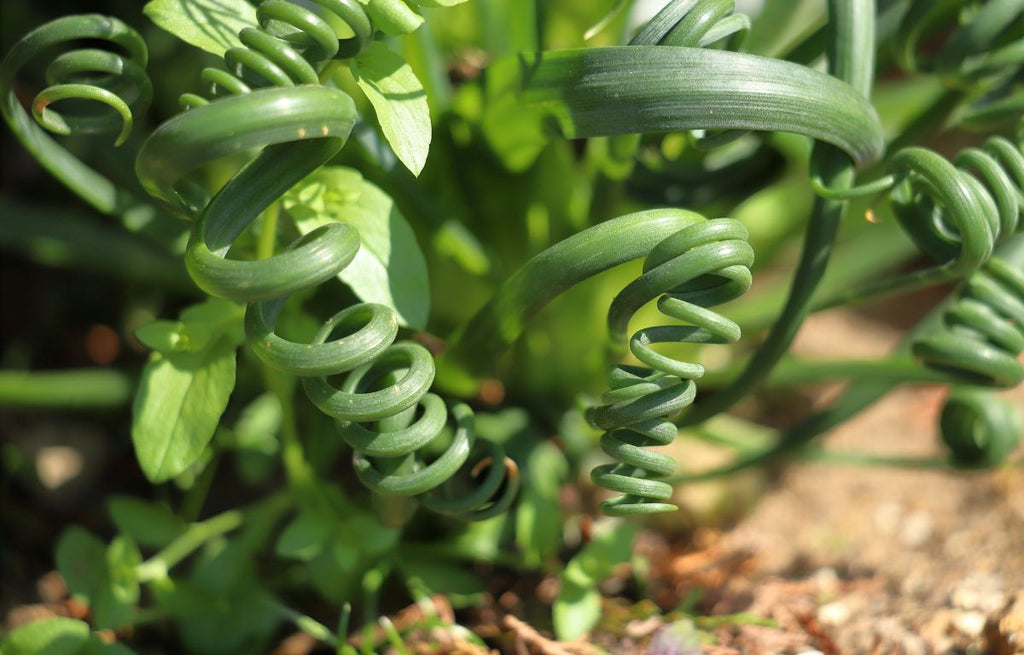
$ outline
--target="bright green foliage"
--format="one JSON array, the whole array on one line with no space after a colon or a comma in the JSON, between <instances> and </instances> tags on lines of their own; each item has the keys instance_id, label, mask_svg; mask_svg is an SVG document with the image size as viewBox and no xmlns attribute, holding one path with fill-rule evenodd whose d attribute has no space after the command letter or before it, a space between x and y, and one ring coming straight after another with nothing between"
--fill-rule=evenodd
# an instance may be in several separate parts
<instances>
[{"instance_id":1,"label":"bright green foliage","mask_svg":"<svg viewBox=\"0 0 1024 655\"><path fill-rule=\"evenodd\" d=\"M559 639L570 640L580 637L594 628L601 616L601 594L597 587L598 583L610 576L615 567L629 559L637 527L630 524L606 524L603 531L595 536L584 548L567 563L560 577L561 587L553 608L554 630Z\"/></svg>"},{"instance_id":2,"label":"bright green foliage","mask_svg":"<svg viewBox=\"0 0 1024 655\"><path fill-rule=\"evenodd\" d=\"M143 10L158 28L203 52L100 14L68 17L46 24L16 43L0 66L3 116L30 154L104 219L20 201L0 203L0 244L47 265L94 268L124 282L121 320L152 353L133 369L130 355L94 371L0 371L0 405L124 410L133 387L131 435L137 462L159 502L124 495L107 499L109 542L75 525L56 544L56 567L90 612L88 623L59 618L19 628L4 638L3 653L131 653L93 632L107 627L142 643L171 623L180 648L197 653L266 653L285 623L345 655L356 632L362 651L412 652L402 641L438 630L472 640L433 609L436 594L459 610L490 602L505 578L559 577L552 627L558 639L581 639L602 625L602 582L613 575L643 577L644 566L629 567L640 515L676 510L675 483L713 478L793 453L903 383L954 384L940 421L948 457L882 462L944 468L995 466L1013 456L1022 429L1019 408L992 402L993 391L1024 380L1024 259L1020 74L1024 0L934 3L927 0L766 0L760 16L738 15L731 0L672 0L649 21L627 0L584 3L524 0L152 0ZM804 362L787 355L794 337L811 311L952 282L961 285L884 360ZM762 386L851 379L843 396L781 432L726 414ZM728 462L710 471L678 473L666 449L682 430L732 452ZM741 615L677 621L651 647L695 650L699 629L757 618ZM943 132L972 145L948 157L921 147ZM414 627L385 617L414 602L423 616ZM793 263L771 276L785 283L750 287L765 268ZM11 346L3 361L34 363ZM597 508L622 520L580 519ZM103 136L58 142L49 133ZM126 446L128 436L114 426L106 437ZM181 90L181 113L166 98Z\"/></svg>"},{"instance_id":3,"label":"bright green foliage","mask_svg":"<svg viewBox=\"0 0 1024 655\"><path fill-rule=\"evenodd\" d=\"M152 0L144 6L143 12L157 25L191 45L221 57L229 48L242 46L237 34L244 28L256 26L256 9L245 0Z\"/></svg>"},{"instance_id":4,"label":"bright green foliage","mask_svg":"<svg viewBox=\"0 0 1024 655\"><path fill-rule=\"evenodd\" d=\"M429 280L425 260L411 228L391 198L353 169L326 166L313 174L289 192L282 200L282 207L294 220L300 231L304 234L330 222L341 222L354 227L359 233L361 246L353 261L338 276L364 301L384 304L394 309L401 325L425 328L429 312Z\"/></svg>"},{"instance_id":5,"label":"bright green foliage","mask_svg":"<svg viewBox=\"0 0 1024 655\"><path fill-rule=\"evenodd\" d=\"M2 644L4 653L11 655L36 655L43 652L54 655L77 655L83 651L89 636L89 626L81 621L64 618L54 618L25 625L9 634Z\"/></svg>"},{"instance_id":6,"label":"bright green foliage","mask_svg":"<svg viewBox=\"0 0 1024 655\"><path fill-rule=\"evenodd\" d=\"M414 175L419 175L425 163L431 139L431 125L426 95L421 84L407 63L398 55L381 43L372 43L365 52L354 59L351 65L356 81L373 106L382 131L397 156Z\"/></svg>"},{"instance_id":7,"label":"bright green foliage","mask_svg":"<svg viewBox=\"0 0 1024 655\"><path fill-rule=\"evenodd\" d=\"M93 624L99 629L120 627L130 620L139 598L139 582L135 567L142 561L139 552L132 539L125 536L118 537L108 546L91 534L78 526L73 526L65 531L57 545L56 553L57 567L67 583L71 593L89 606L92 612Z\"/></svg>"},{"instance_id":8,"label":"bright green foliage","mask_svg":"<svg viewBox=\"0 0 1024 655\"><path fill-rule=\"evenodd\" d=\"M154 547L164 547L185 531L185 524L165 505L145 501L134 496L113 496L108 500L107 509L115 525L122 534L129 537L141 546Z\"/></svg>"}]
</instances>

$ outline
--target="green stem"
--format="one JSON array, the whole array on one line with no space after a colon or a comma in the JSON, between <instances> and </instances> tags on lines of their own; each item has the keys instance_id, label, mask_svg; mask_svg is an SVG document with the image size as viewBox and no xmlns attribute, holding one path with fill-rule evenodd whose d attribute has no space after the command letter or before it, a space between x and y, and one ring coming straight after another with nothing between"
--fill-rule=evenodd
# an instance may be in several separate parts
<instances>
[{"instance_id":1,"label":"green stem","mask_svg":"<svg viewBox=\"0 0 1024 655\"><path fill-rule=\"evenodd\" d=\"M805 450L801 455L801 460L810 462L856 466L870 466L921 469L929 470L948 469L950 465L946 458L930 457L912 457L880 456L867 453L826 451L819 449Z\"/></svg>"},{"instance_id":2,"label":"green stem","mask_svg":"<svg viewBox=\"0 0 1024 655\"><path fill-rule=\"evenodd\" d=\"M282 412L281 435L282 459L285 472L291 486L301 498L312 499L315 494L315 475L305 458L303 446L298 431L294 400L294 379L264 363L264 376L268 387L278 400ZM257 248L257 259L267 259L274 255L277 237L277 231L280 208L279 203L274 203L264 212L261 232Z\"/></svg>"},{"instance_id":3,"label":"green stem","mask_svg":"<svg viewBox=\"0 0 1024 655\"><path fill-rule=\"evenodd\" d=\"M212 459L203 469L198 477L189 489L182 503L180 514L181 518L189 524L197 520L201 512L215 476L219 458L216 452Z\"/></svg>"},{"instance_id":4,"label":"green stem","mask_svg":"<svg viewBox=\"0 0 1024 655\"><path fill-rule=\"evenodd\" d=\"M929 369L905 353L898 356L883 360L840 360L806 361L793 358L784 359L773 369L765 384L771 387L782 387L849 379L883 381L894 383L950 383L956 380L955 376ZM741 363L723 370L708 374L701 382L702 389L717 388L725 385L736 379L745 366Z\"/></svg>"},{"instance_id":5,"label":"green stem","mask_svg":"<svg viewBox=\"0 0 1024 655\"><path fill-rule=\"evenodd\" d=\"M121 407L128 403L132 395L133 383L131 377L115 369L97 368L80 370L36 372L30 371L0 371L0 407L6 406L60 408L87 408L96 409Z\"/></svg>"},{"instance_id":6,"label":"green stem","mask_svg":"<svg viewBox=\"0 0 1024 655\"><path fill-rule=\"evenodd\" d=\"M142 583L166 577L170 569L211 540L230 532L243 525L245 518L245 511L236 509L227 511L204 521L192 524L184 533L155 555L140 564L136 568L138 578Z\"/></svg>"},{"instance_id":7,"label":"green stem","mask_svg":"<svg viewBox=\"0 0 1024 655\"><path fill-rule=\"evenodd\" d=\"M289 621L302 631L318 640L328 644L337 648L339 645L338 640L330 629L315 619L307 615L297 611L275 600L272 604L281 617Z\"/></svg>"},{"instance_id":8,"label":"green stem","mask_svg":"<svg viewBox=\"0 0 1024 655\"><path fill-rule=\"evenodd\" d=\"M786 305L766 339L755 353L743 374L732 384L711 398L696 405L680 419L680 425L694 425L730 408L770 374L771 370L788 350L800 327L811 310L811 299L825 272L846 204L818 197L808 227L801 258ZM865 96L869 93L873 74L873 49L874 5L869 0L829 0L829 71ZM823 143L817 143L812 154L812 168L817 171L826 187L841 189L850 187L854 180L854 165L835 149Z\"/></svg>"}]
</instances>

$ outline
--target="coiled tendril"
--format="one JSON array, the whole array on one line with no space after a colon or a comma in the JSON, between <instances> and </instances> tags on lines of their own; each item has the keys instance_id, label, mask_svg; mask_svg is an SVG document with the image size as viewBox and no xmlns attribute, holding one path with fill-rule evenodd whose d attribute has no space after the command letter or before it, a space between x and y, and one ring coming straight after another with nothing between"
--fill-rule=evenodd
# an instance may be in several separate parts
<instances>
[{"instance_id":1,"label":"coiled tendril","mask_svg":"<svg viewBox=\"0 0 1024 655\"><path fill-rule=\"evenodd\" d=\"M195 223L186 253L187 269L198 286L212 295L248 303L245 321L247 339L257 356L270 366L300 376L307 395L320 410L340 420L340 434L355 449L355 471L367 487L382 495L411 496L436 490L423 500L431 509L476 520L504 511L516 494L517 470L498 445L486 444L484 456L473 460L487 464L488 474L479 482L481 464L459 477L475 490L454 500L445 483L462 470L476 442L472 411L459 402L448 407L438 396L428 393L435 373L432 355L418 343L395 341L399 327L393 309L369 303L349 307L328 319L311 344L290 342L275 334L276 320L287 296L330 280L351 262L360 246L357 232L345 223L330 223L301 237L280 254L254 262L227 259L229 249L248 224L298 182L331 159L345 143L356 118L355 104L345 92L317 85L319 71L332 59L349 57L363 50L373 36L372 22L360 5L352 0L315 0L315 4L347 23L355 35L343 41L317 13L284 0L266 0L257 11L260 27L241 31L242 47L228 50L224 57L230 72L208 69L202 75L210 84L214 102L186 93L181 102L192 109L160 126L143 146L135 167L146 189ZM183 176L209 160L253 148L263 149L210 199ZM455 422L454 438L441 456L427 466L416 452L440 436L448 422L449 411ZM328 377L348 373L339 389Z\"/></svg>"},{"instance_id":2,"label":"coiled tendril","mask_svg":"<svg viewBox=\"0 0 1024 655\"><path fill-rule=\"evenodd\" d=\"M942 75L947 85L968 94L968 104L961 113L960 123L970 127L984 127L1009 119L1017 120L1024 106L1024 94L1019 91L1020 76L1024 65L1024 33L1020 28L1024 15L1024 3L1019 0L990 0L980 6L973 0L956 0L941 2L914 0L907 8L901 19L894 43L896 59L906 71L933 71ZM945 37L943 44L932 54L921 54L919 44Z\"/></svg>"},{"instance_id":3,"label":"coiled tendril","mask_svg":"<svg viewBox=\"0 0 1024 655\"><path fill-rule=\"evenodd\" d=\"M611 368L606 379L611 389L602 396L603 405L589 410L587 417L593 426L606 430L601 439L602 450L620 463L598 466L591 474L596 485L625 495L602 503L603 512L610 515L629 515L676 510L676 506L666 502L671 496L672 486L659 480L672 474L676 465L671 457L645 449L649 446L671 443L677 430L670 417L693 402L696 391L695 381L705 373L702 365L675 360L652 349L653 344L680 342L710 344L734 343L741 337L738 325L706 308L736 299L749 288L752 279L749 269L754 257L745 225L733 219L716 219L684 228L660 242L645 258L642 275L619 293L609 309L609 324L612 335L624 335L630 317L643 305L661 294L657 306L662 313L689 324L643 328L629 339L630 352L647 367L622 365Z\"/></svg>"},{"instance_id":4,"label":"coiled tendril","mask_svg":"<svg viewBox=\"0 0 1024 655\"><path fill-rule=\"evenodd\" d=\"M48 171L99 211L107 214L124 212L131 201L112 182L74 156L41 130L38 125L58 135L117 132L116 145L122 144L132 129L134 112L144 112L152 97L151 83L145 72L148 54L144 41L137 32L118 19L99 15L78 15L61 18L40 26L16 43L0 65L0 87L4 90L1 108L6 121L24 145ZM32 116L23 109L15 92L17 75L34 57L53 54L51 50L63 46L71 48L52 58L45 71L46 85L31 101ZM82 40L92 40L90 47L79 46Z\"/></svg>"},{"instance_id":5,"label":"coiled tendril","mask_svg":"<svg viewBox=\"0 0 1024 655\"><path fill-rule=\"evenodd\" d=\"M736 324L705 308L732 300L746 291L752 282L749 267L753 262L753 251L746 242L748 232L740 222L728 218L687 227L660 242L645 258L642 276L624 289L614 300L608 315L611 334L624 336L630 316L644 304L663 293L657 304L660 312L690 325L649 327L638 331L628 340L631 353L648 367L620 365L610 369L606 380L611 389L602 396L603 405L587 411L589 423L605 431L601 438L601 449L620 463L597 466L591 473L596 485L624 495L602 503L603 513L617 516L674 511L676 506L665 501L671 497L672 485L658 480L674 473L675 463L671 457L648 450L647 446L671 444L678 430L669 418L693 402L697 391L694 381L704 374L703 366L673 359L654 351L653 344L679 342L724 344L739 341L740 331ZM629 45L660 45L684 47L704 47L750 29L748 17L734 13L734 0L676 0L669 3L639 30ZM734 138L738 132L724 132L704 141L709 145Z\"/></svg>"}]
</instances>

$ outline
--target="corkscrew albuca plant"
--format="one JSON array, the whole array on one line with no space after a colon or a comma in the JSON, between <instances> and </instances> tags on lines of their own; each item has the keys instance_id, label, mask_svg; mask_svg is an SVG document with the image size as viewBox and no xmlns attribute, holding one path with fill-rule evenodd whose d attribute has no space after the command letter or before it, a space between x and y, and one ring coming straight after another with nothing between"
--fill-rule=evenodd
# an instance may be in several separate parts
<instances>
[{"instance_id":1,"label":"corkscrew albuca plant","mask_svg":"<svg viewBox=\"0 0 1024 655\"><path fill-rule=\"evenodd\" d=\"M1024 2L842 0L762 3L753 21L728 0L673 0L634 27L630 1L579 10L586 20L602 18L586 36L570 2L552 5L514 0L152 0L144 11L164 31L223 60L196 73L178 113L147 130L148 107L162 91L141 32L117 18L87 13L45 23L14 44L0 68L4 118L25 149L94 211L119 221L135 259L169 263L148 282L208 297L134 330L151 353L133 393L131 438L140 468L151 483L173 482L182 490L177 512L134 498L115 498L109 508L119 533L108 545L79 527L68 530L57 545L57 563L72 592L88 602L95 630L174 618L186 648L203 652L253 652L285 620L345 653L351 602L369 626L397 580L416 601L438 592L470 605L482 588L453 562L478 558L514 566L551 567L562 544L558 489L598 442L610 462L593 467L592 482L612 494L599 508L610 517L673 512L673 483L717 477L800 450L901 383L953 384L940 421L948 458L899 464L966 467L1000 465L1020 440L1021 416L992 393L1024 379L1024 237L1020 237L1024 160L1020 133ZM839 400L716 470L676 473L675 459L652 447L672 443L681 427L708 426L761 385L853 378ZM786 353L810 312L953 282L958 288L886 361L799 362ZM553 620L559 636L573 637L595 624L596 583L628 554L633 529L618 525L599 534L567 567ZM8 371L0 381L0 400L13 404L102 404L106 371L43 374ZM803 247L780 308L743 312L757 262L771 260L802 221L792 195L807 200ZM21 653L63 638L72 652L128 649L103 642L81 621L59 619L12 633L6 647ZM229 456L262 499L200 520L221 459ZM79 143L64 144L48 135L116 134L116 145L132 151L131 173L85 162ZM741 325L762 326L775 319L757 347L733 350L734 364L702 385L701 351L708 345L741 344ZM280 600L294 588L310 588L344 609L337 631ZM289 574L272 585L255 576L260 555L273 555ZM3 217L13 245L47 236L45 225L15 228ZM977 134L982 146L946 147L942 134ZM932 263L883 276L917 251ZM873 92L905 106L887 116L871 100ZM834 251L843 271L838 283L824 278ZM270 492L278 458L287 484ZM60 392L62 381L100 390ZM891 219L877 224L858 219L866 211ZM559 431L561 449L543 436L551 428ZM374 648L373 630L362 634L363 650ZM184 261L191 287L171 263ZM382 640L402 637L385 623ZM43 82L30 86L41 59ZM600 385L592 374L611 364Z\"/></svg>"}]
</instances>

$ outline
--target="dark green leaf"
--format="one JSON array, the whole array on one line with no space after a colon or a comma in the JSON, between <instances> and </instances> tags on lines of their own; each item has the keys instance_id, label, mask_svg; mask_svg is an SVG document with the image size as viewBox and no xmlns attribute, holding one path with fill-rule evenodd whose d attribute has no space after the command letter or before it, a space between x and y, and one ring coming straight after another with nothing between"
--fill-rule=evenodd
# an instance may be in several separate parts
<instances>
[{"instance_id":1,"label":"dark green leaf","mask_svg":"<svg viewBox=\"0 0 1024 655\"><path fill-rule=\"evenodd\" d=\"M275 547L275 552L282 557L307 561L319 554L322 548L330 543L330 536L336 526L327 516L313 512L303 512L298 515L285 527L278 540Z\"/></svg>"},{"instance_id":2,"label":"dark green leaf","mask_svg":"<svg viewBox=\"0 0 1024 655\"><path fill-rule=\"evenodd\" d=\"M80 526L71 526L62 533L56 548L56 560L57 568L72 594L88 604L103 582L106 574L106 547L103 542Z\"/></svg>"},{"instance_id":3,"label":"dark green leaf","mask_svg":"<svg viewBox=\"0 0 1024 655\"><path fill-rule=\"evenodd\" d=\"M412 588L421 590L424 594L444 594L455 607L467 607L479 602L485 590L479 579L463 567L427 556L419 555L411 548L403 551L402 555L397 561L398 566Z\"/></svg>"},{"instance_id":4,"label":"dark green leaf","mask_svg":"<svg viewBox=\"0 0 1024 655\"><path fill-rule=\"evenodd\" d=\"M414 175L418 175L425 164L431 139L431 124L425 91L411 68L400 55L388 49L383 43L373 42L365 52L354 59L351 65L356 81L373 106L383 133L397 156Z\"/></svg>"},{"instance_id":5,"label":"dark green leaf","mask_svg":"<svg viewBox=\"0 0 1024 655\"><path fill-rule=\"evenodd\" d=\"M559 490L569 473L568 463L560 450L549 442L543 442L532 450L523 469L523 483L521 495L516 511L516 542L520 549L525 563L531 566L538 566L556 553L562 542L563 517L559 501Z\"/></svg>"},{"instance_id":6,"label":"dark green leaf","mask_svg":"<svg viewBox=\"0 0 1024 655\"><path fill-rule=\"evenodd\" d=\"M239 31L246 27L257 27L255 8L245 0L153 0L144 6L143 12L158 26L190 44L218 56L223 56L227 49L242 45L237 36Z\"/></svg>"},{"instance_id":7,"label":"dark green leaf","mask_svg":"<svg viewBox=\"0 0 1024 655\"><path fill-rule=\"evenodd\" d=\"M108 509L116 526L120 532L131 537L134 541L145 546L160 547L167 545L184 531L184 523L163 505L128 496L114 496L108 502Z\"/></svg>"},{"instance_id":8,"label":"dark green leaf","mask_svg":"<svg viewBox=\"0 0 1024 655\"><path fill-rule=\"evenodd\" d=\"M228 340L223 340L203 352L173 355L153 354L144 371L133 409L132 437L137 458L148 479L153 483L163 482L180 474L201 456L212 438L235 382L235 348Z\"/></svg>"}]
</instances>

